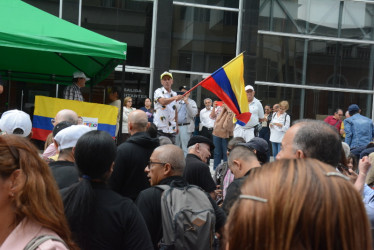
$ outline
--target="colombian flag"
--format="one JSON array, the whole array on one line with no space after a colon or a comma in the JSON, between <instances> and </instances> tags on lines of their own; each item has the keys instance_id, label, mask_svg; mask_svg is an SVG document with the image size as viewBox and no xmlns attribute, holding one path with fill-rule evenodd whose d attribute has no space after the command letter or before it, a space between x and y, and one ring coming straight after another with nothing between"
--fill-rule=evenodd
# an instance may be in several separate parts
<instances>
[{"instance_id":1,"label":"colombian flag","mask_svg":"<svg viewBox=\"0 0 374 250\"><path fill-rule=\"evenodd\" d=\"M83 124L88 126L93 130L101 130L106 131L113 137L115 136L118 108L114 106L70 100L49 97L41 96L35 96L35 107L33 119L33 136L32 138L44 141L48 135L53 130L53 126L50 120L55 117L58 112L63 109L69 109L75 111L83 120Z\"/></svg>"},{"instance_id":2,"label":"colombian flag","mask_svg":"<svg viewBox=\"0 0 374 250\"><path fill-rule=\"evenodd\" d=\"M251 114L249 111L249 107L245 90L244 81L244 70L243 53L236 57L202 81L199 85L207 89L212 92L226 104L236 115L237 123L243 126L250 120Z\"/></svg>"}]
</instances>

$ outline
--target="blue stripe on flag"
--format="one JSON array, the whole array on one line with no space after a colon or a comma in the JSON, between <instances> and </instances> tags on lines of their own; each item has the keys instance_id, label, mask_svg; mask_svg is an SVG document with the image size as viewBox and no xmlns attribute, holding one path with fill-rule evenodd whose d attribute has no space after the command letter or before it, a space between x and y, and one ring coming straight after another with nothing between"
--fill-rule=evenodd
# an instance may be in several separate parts
<instances>
[{"instance_id":1,"label":"blue stripe on flag","mask_svg":"<svg viewBox=\"0 0 374 250\"><path fill-rule=\"evenodd\" d=\"M239 105L238 104L236 96L232 90L230 81L227 76L226 73L223 68L221 68L211 75L213 77L215 81L230 98L233 102L239 112L240 114L241 112L241 110Z\"/></svg>"},{"instance_id":2,"label":"blue stripe on flag","mask_svg":"<svg viewBox=\"0 0 374 250\"><path fill-rule=\"evenodd\" d=\"M115 136L116 126L116 125L103 124L99 123L98 126L98 130L106 131L107 132L113 137Z\"/></svg>"},{"instance_id":3,"label":"blue stripe on flag","mask_svg":"<svg viewBox=\"0 0 374 250\"><path fill-rule=\"evenodd\" d=\"M51 122L51 119L53 119L49 117L37 116L39 115L34 115L33 118L33 127L36 128L47 130L53 130L53 126Z\"/></svg>"}]
</instances>

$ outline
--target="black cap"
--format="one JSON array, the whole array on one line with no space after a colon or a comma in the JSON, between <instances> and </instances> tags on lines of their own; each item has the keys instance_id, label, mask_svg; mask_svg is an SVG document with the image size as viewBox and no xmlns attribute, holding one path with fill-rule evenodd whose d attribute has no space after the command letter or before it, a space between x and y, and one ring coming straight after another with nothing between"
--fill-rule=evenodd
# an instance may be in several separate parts
<instances>
[{"instance_id":1,"label":"black cap","mask_svg":"<svg viewBox=\"0 0 374 250\"><path fill-rule=\"evenodd\" d=\"M209 145L210 146L210 150L213 150L215 146L214 145L212 141L213 140L211 140L204 136L197 135L192 137L191 137L188 143L187 147L189 147L195 145L197 143L204 143Z\"/></svg>"},{"instance_id":2,"label":"black cap","mask_svg":"<svg viewBox=\"0 0 374 250\"><path fill-rule=\"evenodd\" d=\"M244 146L249 148L254 149L257 151L261 153L267 153L269 149L268 144L264 139L257 137L252 138L249 142L245 143L240 143L236 145Z\"/></svg>"},{"instance_id":3,"label":"black cap","mask_svg":"<svg viewBox=\"0 0 374 250\"><path fill-rule=\"evenodd\" d=\"M182 89L188 90L187 91L191 89L186 86L180 86L179 88L180 92Z\"/></svg>"}]
</instances>

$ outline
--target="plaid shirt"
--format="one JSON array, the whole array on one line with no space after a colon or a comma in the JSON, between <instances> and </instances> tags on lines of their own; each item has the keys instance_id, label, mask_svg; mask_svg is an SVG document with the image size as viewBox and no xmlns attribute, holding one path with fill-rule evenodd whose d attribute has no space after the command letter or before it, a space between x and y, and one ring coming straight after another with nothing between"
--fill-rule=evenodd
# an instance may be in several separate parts
<instances>
[{"instance_id":1,"label":"plaid shirt","mask_svg":"<svg viewBox=\"0 0 374 250\"><path fill-rule=\"evenodd\" d=\"M64 92L63 93L63 98L65 99L81 101L84 101L80 88L74 82L73 84L65 88Z\"/></svg>"}]
</instances>

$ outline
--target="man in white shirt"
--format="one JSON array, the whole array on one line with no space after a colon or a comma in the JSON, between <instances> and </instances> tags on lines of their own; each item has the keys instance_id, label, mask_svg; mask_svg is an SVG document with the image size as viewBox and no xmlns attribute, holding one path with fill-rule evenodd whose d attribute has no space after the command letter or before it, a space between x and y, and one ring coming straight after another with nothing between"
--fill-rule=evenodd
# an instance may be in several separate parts
<instances>
[{"instance_id":1,"label":"man in white shirt","mask_svg":"<svg viewBox=\"0 0 374 250\"><path fill-rule=\"evenodd\" d=\"M166 71L160 75L162 87L155 90L154 95L154 107L155 111L154 118L154 124L156 125L158 132L158 136L167 136L175 145L175 136L178 132L178 125L177 102L183 98L183 95L177 95L176 91L172 91L171 87L173 83L173 75L169 72Z\"/></svg>"},{"instance_id":2,"label":"man in white shirt","mask_svg":"<svg viewBox=\"0 0 374 250\"><path fill-rule=\"evenodd\" d=\"M200 122L202 126L201 135L206 137L212 140L212 134L214 126L215 121L216 120L211 118L214 117L215 111L215 107L212 107L212 100L209 98L205 98L204 101L205 108L200 111Z\"/></svg>"},{"instance_id":3,"label":"man in white shirt","mask_svg":"<svg viewBox=\"0 0 374 250\"><path fill-rule=\"evenodd\" d=\"M240 137L244 138L246 142L250 141L251 139L255 137L254 130L255 132L255 128L260 122L264 121L264 112L263 107L260 101L253 96L255 96L255 92L253 86L249 85L248 84L245 88L245 90L247 95L247 99L249 104L249 112L251 113L251 117L250 119L245 126L241 126L237 124L234 130L234 137Z\"/></svg>"},{"instance_id":4,"label":"man in white shirt","mask_svg":"<svg viewBox=\"0 0 374 250\"><path fill-rule=\"evenodd\" d=\"M188 154L187 145L195 128L194 119L198 112L198 109L195 101L189 98L190 94L189 92L183 99L177 102L178 120L178 124L179 132L176 136L176 145L181 147L184 152L185 157ZM182 86L178 89L182 92L186 92L190 89L186 86Z\"/></svg>"}]
</instances>

